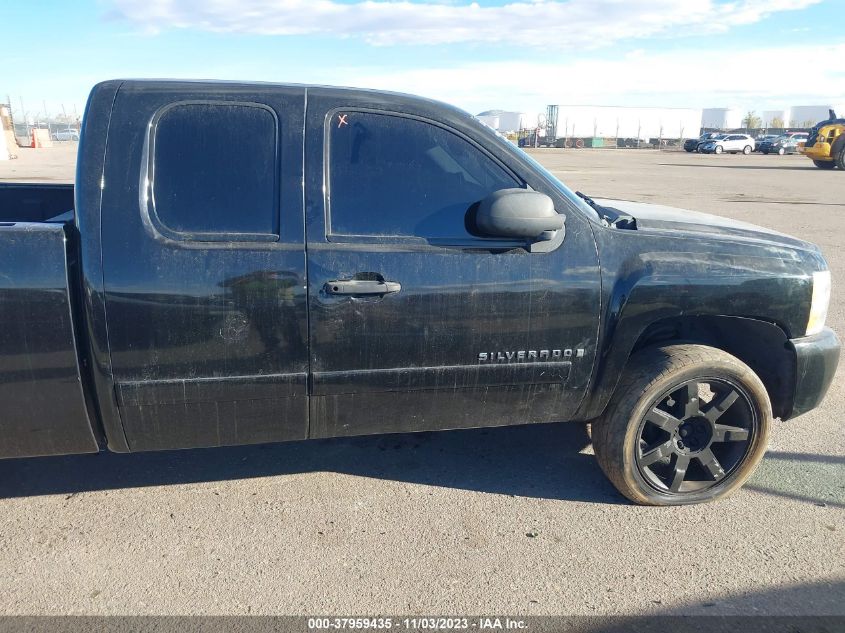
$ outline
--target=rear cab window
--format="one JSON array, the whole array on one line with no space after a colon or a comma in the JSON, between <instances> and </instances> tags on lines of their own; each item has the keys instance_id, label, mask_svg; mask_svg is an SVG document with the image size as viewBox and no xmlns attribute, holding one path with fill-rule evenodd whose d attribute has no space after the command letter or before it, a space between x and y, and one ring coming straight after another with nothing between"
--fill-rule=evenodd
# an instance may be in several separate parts
<instances>
[{"instance_id":1,"label":"rear cab window","mask_svg":"<svg viewBox=\"0 0 845 633\"><path fill-rule=\"evenodd\" d=\"M154 226L162 234L173 239L197 241L276 241L279 235L278 176L279 172L278 121L272 110L259 104L215 102L184 102L171 104L160 111L154 119L148 142L148 161L146 177L147 211Z\"/></svg>"}]
</instances>

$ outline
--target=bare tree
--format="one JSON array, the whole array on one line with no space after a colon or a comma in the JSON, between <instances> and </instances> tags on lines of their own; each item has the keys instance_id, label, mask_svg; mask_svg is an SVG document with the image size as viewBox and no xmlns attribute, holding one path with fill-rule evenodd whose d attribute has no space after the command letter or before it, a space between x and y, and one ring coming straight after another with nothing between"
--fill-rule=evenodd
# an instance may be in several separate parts
<instances>
[{"instance_id":1,"label":"bare tree","mask_svg":"<svg viewBox=\"0 0 845 633\"><path fill-rule=\"evenodd\" d=\"M750 131L752 129L759 129L762 125L761 118L753 111L749 111L743 120L743 124L746 129L746 131Z\"/></svg>"}]
</instances>

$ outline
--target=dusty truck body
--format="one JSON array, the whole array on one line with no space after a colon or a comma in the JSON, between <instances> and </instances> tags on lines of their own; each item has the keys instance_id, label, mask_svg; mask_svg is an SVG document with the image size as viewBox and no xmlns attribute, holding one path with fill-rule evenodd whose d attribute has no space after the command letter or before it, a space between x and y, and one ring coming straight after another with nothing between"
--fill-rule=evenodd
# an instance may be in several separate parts
<instances>
[{"instance_id":1,"label":"dusty truck body","mask_svg":"<svg viewBox=\"0 0 845 633\"><path fill-rule=\"evenodd\" d=\"M575 195L530 158L462 111L424 99L374 91L266 84L111 80L94 87L84 116L75 186L7 185L0 187L0 451L2 457L177 449L369 434L562 421L592 421L597 460L619 490L637 503L691 503L720 497L741 485L762 457L773 417L787 420L820 404L839 362L839 341L824 325L831 276L817 246L761 228L703 214Z\"/></svg>"}]
</instances>

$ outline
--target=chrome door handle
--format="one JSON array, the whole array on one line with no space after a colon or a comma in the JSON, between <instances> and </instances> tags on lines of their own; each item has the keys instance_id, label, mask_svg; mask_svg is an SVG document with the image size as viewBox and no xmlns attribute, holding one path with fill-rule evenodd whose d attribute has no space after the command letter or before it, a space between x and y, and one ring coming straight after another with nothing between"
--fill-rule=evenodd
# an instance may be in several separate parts
<instances>
[{"instance_id":1,"label":"chrome door handle","mask_svg":"<svg viewBox=\"0 0 845 633\"><path fill-rule=\"evenodd\" d=\"M329 281L325 283L324 288L325 292L330 295L356 295L361 296L384 295L399 292L401 289L401 284L397 282L370 280L345 280Z\"/></svg>"}]
</instances>

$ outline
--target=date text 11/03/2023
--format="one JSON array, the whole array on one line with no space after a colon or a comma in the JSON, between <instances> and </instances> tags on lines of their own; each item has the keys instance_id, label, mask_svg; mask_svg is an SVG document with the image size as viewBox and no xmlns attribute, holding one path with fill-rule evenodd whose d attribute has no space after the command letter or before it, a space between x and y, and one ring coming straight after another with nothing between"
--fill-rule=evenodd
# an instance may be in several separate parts
<instances>
[{"instance_id":1,"label":"date text 11/03/2023","mask_svg":"<svg viewBox=\"0 0 845 633\"><path fill-rule=\"evenodd\" d=\"M506 617L487 616L474 618L460 617L413 617L409 618L373 617L318 617L308 618L307 624L308 630L335 630L339 629L356 630L428 630L526 630L528 626L525 620Z\"/></svg>"}]
</instances>

